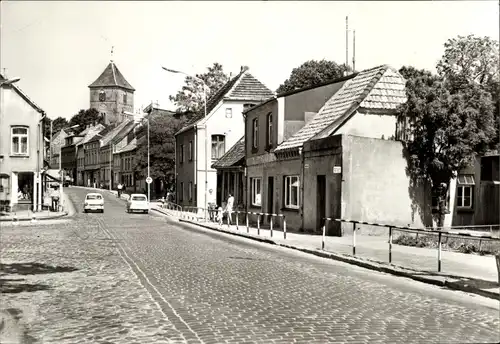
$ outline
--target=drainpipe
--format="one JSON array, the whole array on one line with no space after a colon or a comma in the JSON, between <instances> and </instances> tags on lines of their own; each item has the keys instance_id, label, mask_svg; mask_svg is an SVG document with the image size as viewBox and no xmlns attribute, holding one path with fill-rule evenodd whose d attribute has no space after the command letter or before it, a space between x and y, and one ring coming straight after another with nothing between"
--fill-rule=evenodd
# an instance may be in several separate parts
<instances>
[{"instance_id":1,"label":"drainpipe","mask_svg":"<svg viewBox=\"0 0 500 344\"><path fill-rule=\"evenodd\" d=\"M194 180L194 184L196 187L196 194L195 192L196 198L196 206L198 206L198 190L199 192L198 184L198 180L197 176L198 172L198 148L197 141L198 143L197 133L198 129L197 125L194 125L194 136L195 158L195 167Z\"/></svg>"},{"instance_id":2,"label":"drainpipe","mask_svg":"<svg viewBox=\"0 0 500 344\"><path fill-rule=\"evenodd\" d=\"M305 159L304 157L303 146L299 148L299 152L301 161L300 178L300 198L301 202L299 207L301 216L302 228L304 231L304 183L304 163Z\"/></svg>"},{"instance_id":3,"label":"drainpipe","mask_svg":"<svg viewBox=\"0 0 500 344\"><path fill-rule=\"evenodd\" d=\"M244 125L244 150L245 154L244 165L244 177L245 183L243 192L245 196L245 208L246 216L248 216L249 207L248 204L248 187L249 183L247 175L247 137L246 133L247 128L246 113L243 113Z\"/></svg>"},{"instance_id":4,"label":"drainpipe","mask_svg":"<svg viewBox=\"0 0 500 344\"><path fill-rule=\"evenodd\" d=\"M45 112L42 111L41 118L38 123L37 138L37 157L36 170L35 174L38 185L35 185L36 197L32 197L34 198L34 211L38 211L38 208L40 204L41 194L41 190L40 163L40 154L43 160L43 150L41 155L40 152L40 139L42 136L42 141L44 145L43 134L43 121L46 116Z\"/></svg>"}]
</instances>

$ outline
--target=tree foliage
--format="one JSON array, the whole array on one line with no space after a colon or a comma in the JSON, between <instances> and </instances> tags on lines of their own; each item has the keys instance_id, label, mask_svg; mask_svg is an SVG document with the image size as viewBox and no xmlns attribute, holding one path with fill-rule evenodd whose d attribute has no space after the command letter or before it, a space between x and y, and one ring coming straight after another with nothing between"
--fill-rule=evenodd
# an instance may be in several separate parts
<instances>
[{"instance_id":1,"label":"tree foliage","mask_svg":"<svg viewBox=\"0 0 500 344\"><path fill-rule=\"evenodd\" d=\"M411 161L410 168L413 177L430 181L433 194L437 195L440 208L438 223L442 226L445 209L442 207L450 179L456 176L457 172L473 164L477 156L485 153L495 138L495 105L490 87L492 79L486 76L478 78L478 72L468 72L463 68L443 68L456 58L456 50L451 48L449 40L443 58L438 64L439 76L424 70L418 70L412 67L403 67L399 72L407 78L406 90L407 102L399 107L399 115L406 119L410 125L408 138L406 142ZM472 66L478 64L474 61L475 51L467 55L472 60L466 64L462 64L466 55L462 55L460 62L461 66ZM482 66L481 70L491 70ZM488 79L487 83L479 82Z\"/></svg>"},{"instance_id":2,"label":"tree foliage","mask_svg":"<svg viewBox=\"0 0 500 344\"><path fill-rule=\"evenodd\" d=\"M173 188L175 165L175 139L174 134L184 126L185 122L185 118L180 116L166 115L162 113L154 113L148 116L150 123L149 131L150 149L150 178L163 180L169 190ZM143 120L143 124L137 133L138 143L134 170L139 178L143 178L147 177L147 159L148 155L147 148L147 120Z\"/></svg>"},{"instance_id":3,"label":"tree foliage","mask_svg":"<svg viewBox=\"0 0 500 344\"><path fill-rule=\"evenodd\" d=\"M179 112L188 112L198 113L203 111L204 105L204 86L202 82L190 76L186 76L185 81L185 85L179 90L175 96L169 96L170 100L175 104ZM215 63L210 67L208 67L208 72L201 74L196 74L196 77L204 81L207 86L206 93L207 99L218 91L229 79L228 75L224 72L222 64Z\"/></svg>"},{"instance_id":4,"label":"tree foliage","mask_svg":"<svg viewBox=\"0 0 500 344\"><path fill-rule=\"evenodd\" d=\"M96 125L100 123L102 124L104 123L104 119L95 108L85 110L81 110L70 119L68 125L71 126L79 125L79 127L75 128L75 132L79 133L85 129L87 125L92 125L90 124Z\"/></svg>"},{"instance_id":5,"label":"tree foliage","mask_svg":"<svg viewBox=\"0 0 500 344\"><path fill-rule=\"evenodd\" d=\"M55 118L57 119L51 120L50 118L46 117L44 127L44 136L49 139L50 139L51 131L51 122L52 124L52 133L53 135L58 132L62 129L68 126L68 122L66 118L60 117Z\"/></svg>"},{"instance_id":6,"label":"tree foliage","mask_svg":"<svg viewBox=\"0 0 500 344\"><path fill-rule=\"evenodd\" d=\"M280 85L276 91L277 93L281 93L295 90L319 84L339 78L345 75L346 69L348 72L352 70L344 64L340 65L334 62L323 59L319 61L315 60L309 60L298 67L293 69L288 79L287 79Z\"/></svg>"}]
</instances>

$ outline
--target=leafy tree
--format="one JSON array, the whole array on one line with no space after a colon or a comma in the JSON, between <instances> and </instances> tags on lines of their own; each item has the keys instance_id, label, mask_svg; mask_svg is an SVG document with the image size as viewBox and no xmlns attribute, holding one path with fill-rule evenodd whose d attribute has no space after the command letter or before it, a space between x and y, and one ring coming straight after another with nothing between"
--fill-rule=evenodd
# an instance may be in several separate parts
<instances>
[{"instance_id":1,"label":"leafy tree","mask_svg":"<svg viewBox=\"0 0 500 344\"><path fill-rule=\"evenodd\" d=\"M95 108L85 110L81 110L70 119L68 125L71 126L79 125L79 127L75 128L75 132L79 133L85 129L87 125L92 124L96 125L100 123L104 125L104 119Z\"/></svg>"},{"instance_id":2,"label":"leafy tree","mask_svg":"<svg viewBox=\"0 0 500 344\"><path fill-rule=\"evenodd\" d=\"M440 76L436 76L426 71L407 68L399 72L410 77L406 85L407 102L399 107L399 115L407 119L410 124L409 136L405 141L410 157L410 171L414 179L430 181L433 194L437 195L440 210L438 218L438 226L442 226L446 210L444 206L446 194L450 179L456 176L457 172L473 163L476 155L484 153L495 134L494 123L494 105L490 94L480 85L472 83L466 88L456 91L450 88L448 82Z\"/></svg>"},{"instance_id":3,"label":"leafy tree","mask_svg":"<svg viewBox=\"0 0 500 344\"><path fill-rule=\"evenodd\" d=\"M179 90L175 96L170 96L169 99L174 102L177 107L179 112L186 112L188 111L196 113L202 112L204 108L204 86L202 82L190 76L186 76L185 81L185 85ZM208 71L203 74L196 74L196 77L204 81L208 88L206 89L207 95L207 99L218 91L229 79L228 75L224 72L222 64L215 63L210 67L208 67Z\"/></svg>"},{"instance_id":4,"label":"leafy tree","mask_svg":"<svg viewBox=\"0 0 500 344\"><path fill-rule=\"evenodd\" d=\"M68 126L68 122L66 118L60 117L55 118L57 119L52 120L46 116L45 120L44 129L44 136L49 139L50 139L51 131L51 122L52 124L52 133L53 135L58 132L62 129Z\"/></svg>"},{"instance_id":5,"label":"leafy tree","mask_svg":"<svg viewBox=\"0 0 500 344\"><path fill-rule=\"evenodd\" d=\"M150 143L150 175L153 180L159 179L163 181L169 190L173 188L175 175L174 176L175 166L175 139L174 134L184 126L185 122L185 117L178 115L162 114L161 112L149 115L150 127L149 133ZM145 119L143 124L137 133L138 141L138 148L136 152L136 165L134 169L138 178L143 178L147 177L147 122Z\"/></svg>"},{"instance_id":6,"label":"leafy tree","mask_svg":"<svg viewBox=\"0 0 500 344\"><path fill-rule=\"evenodd\" d=\"M346 69L348 73L352 70L344 64L340 65L334 62L323 59L319 61L315 60L311 60L304 63L298 67L293 69L288 79L284 81L284 83L279 86L276 92L281 93L295 90L310 86L316 85L339 78L345 75Z\"/></svg>"},{"instance_id":7,"label":"leafy tree","mask_svg":"<svg viewBox=\"0 0 500 344\"><path fill-rule=\"evenodd\" d=\"M446 79L454 89L466 87L471 83L476 83L484 86L494 80L498 80L499 72L499 43L489 37L476 37L473 35L465 36L460 36L448 40L445 44L445 51L443 56L437 65L438 73Z\"/></svg>"}]
</instances>

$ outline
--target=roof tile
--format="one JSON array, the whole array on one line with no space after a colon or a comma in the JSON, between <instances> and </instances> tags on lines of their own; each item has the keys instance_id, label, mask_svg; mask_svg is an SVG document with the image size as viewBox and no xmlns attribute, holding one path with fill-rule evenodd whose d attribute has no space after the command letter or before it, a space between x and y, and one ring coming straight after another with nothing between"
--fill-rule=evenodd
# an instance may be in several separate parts
<instances>
[{"instance_id":1,"label":"roof tile","mask_svg":"<svg viewBox=\"0 0 500 344\"><path fill-rule=\"evenodd\" d=\"M245 157L245 139L243 136L239 141L232 146L219 160L212 164L212 168L222 168L229 167L233 166Z\"/></svg>"},{"instance_id":2,"label":"roof tile","mask_svg":"<svg viewBox=\"0 0 500 344\"><path fill-rule=\"evenodd\" d=\"M112 60L106 68L102 73L92 84L87 87L94 88L110 86L116 86L121 87L128 90L135 91L135 90L125 78L116 66Z\"/></svg>"},{"instance_id":3,"label":"roof tile","mask_svg":"<svg viewBox=\"0 0 500 344\"><path fill-rule=\"evenodd\" d=\"M300 147L306 141L310 139L334 123L340 123L355 110L359 108L393 110L400 104L406 100L404 88L405 86L405 80L399 73L386 65L384 65L363 71L358 74L352 79L346 81L342 88L331 97L320 110L316 116L295 134L275 149L276 152Z\"/></svg>"}]
</instances>

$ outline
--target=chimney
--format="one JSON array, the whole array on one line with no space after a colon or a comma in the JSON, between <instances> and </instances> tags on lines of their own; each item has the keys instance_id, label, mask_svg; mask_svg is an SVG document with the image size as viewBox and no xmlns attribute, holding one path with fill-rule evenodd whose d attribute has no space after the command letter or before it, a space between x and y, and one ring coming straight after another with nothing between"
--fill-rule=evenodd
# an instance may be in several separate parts
<instances>
[{"instance_id":1,"label":"chimney","mask_svg":"<svg viewBox=\"0 0 500 344\"><path fill-rule=\"evenodd\" d=\"M241 70L240 71L241 73L245 72L250 68L247 66L241 66Z\"/></svg>"}]
</instances>

